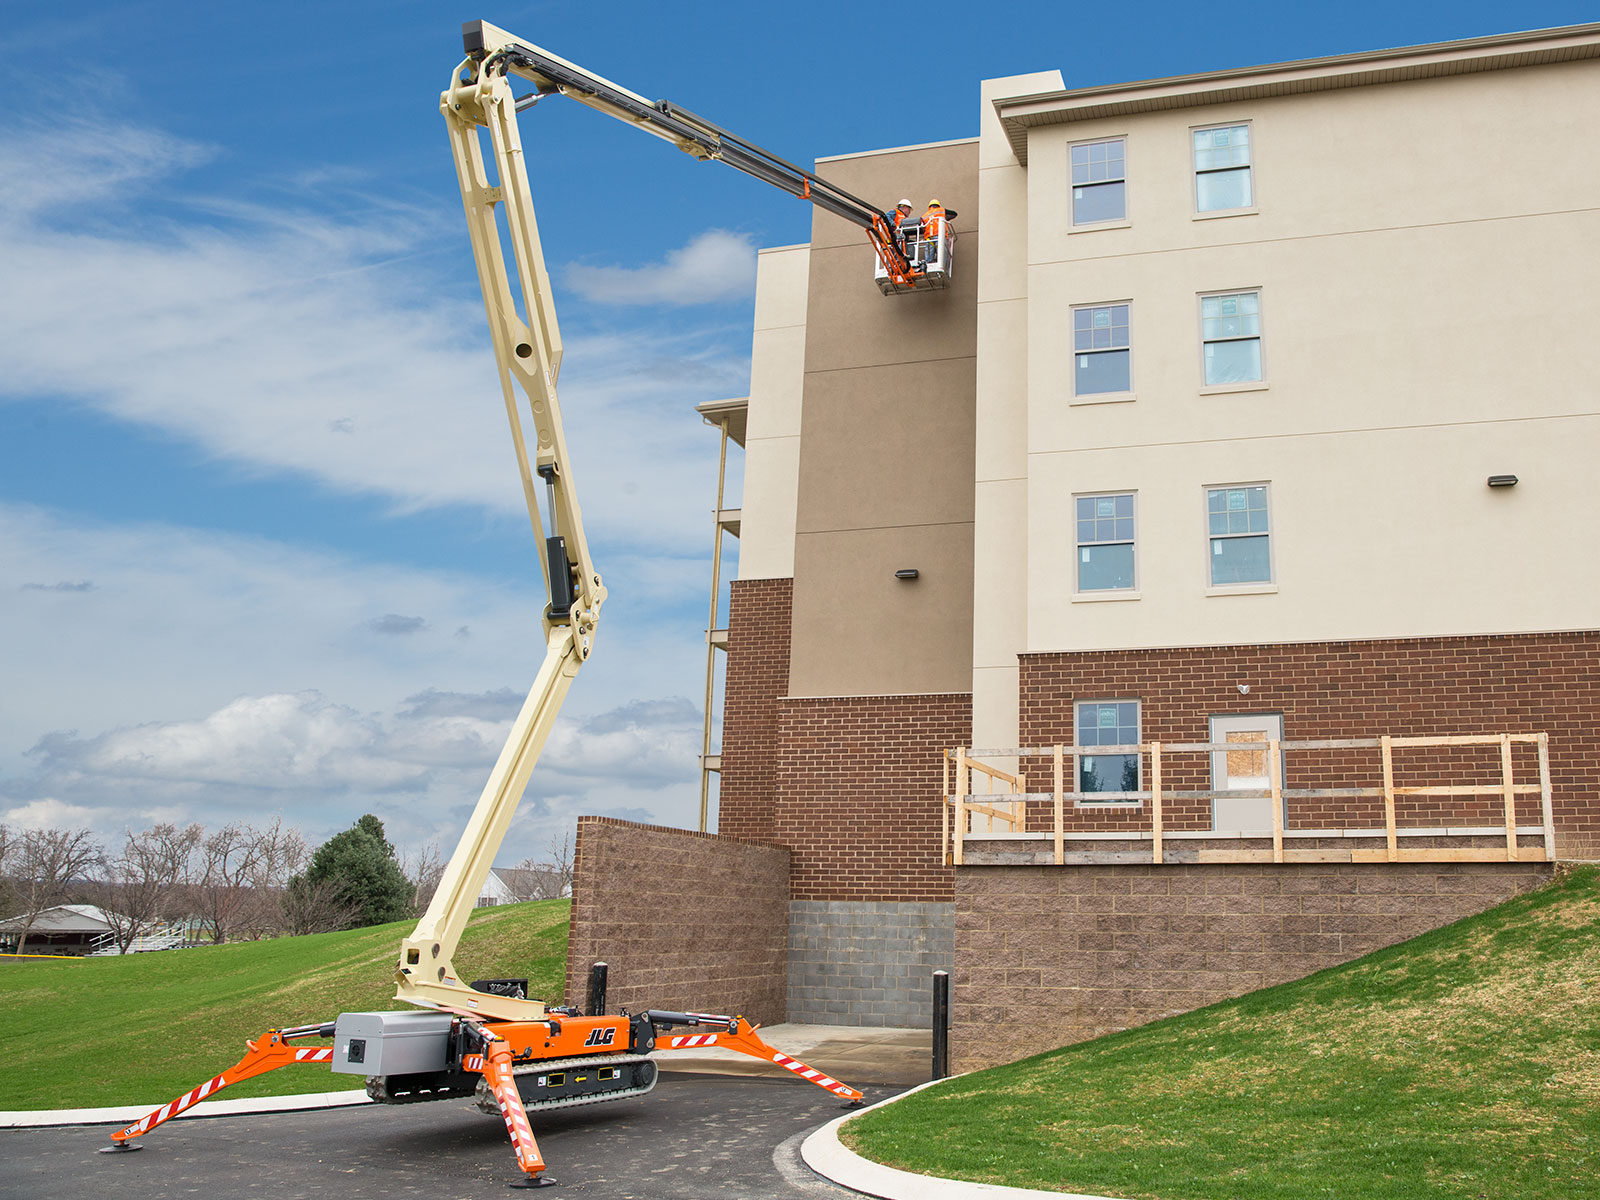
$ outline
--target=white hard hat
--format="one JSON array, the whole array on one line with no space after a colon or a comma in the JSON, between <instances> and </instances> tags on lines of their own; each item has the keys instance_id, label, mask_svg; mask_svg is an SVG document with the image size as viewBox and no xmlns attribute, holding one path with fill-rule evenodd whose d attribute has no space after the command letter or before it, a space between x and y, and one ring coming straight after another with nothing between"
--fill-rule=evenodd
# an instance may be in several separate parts
<instances>
[{"instance_id":1,"label":"white hard hat","mask_svg":"<svg viewBox=\"0 0 1600 1200\"><path fill-rule=\"evenodd\" d=\"M910 200L903 198L898 203L896 207L904 207L908 208L912 207Z\"/></svg>"}]
</instances>

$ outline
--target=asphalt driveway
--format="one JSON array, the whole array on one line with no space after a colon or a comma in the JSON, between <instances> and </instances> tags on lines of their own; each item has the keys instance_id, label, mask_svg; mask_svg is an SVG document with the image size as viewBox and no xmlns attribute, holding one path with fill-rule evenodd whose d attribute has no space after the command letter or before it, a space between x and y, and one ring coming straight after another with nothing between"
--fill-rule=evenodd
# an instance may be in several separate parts
<instances>
[{"instance_id":1,"label":"asphalt driveway","mask_svg":"<svg viewBox=\"0 0 1600 1200\"><path fill-rule=\"evenodd\" d=\"M0 1198L23 1200L151 1200L340 1197L379 1200L506 1200L507 1184L521 1177L499 1118L484 1116L463 1099L403 1106L368 1106L307 1112L173 1121L149 1136L141 1152L98 1155L114 1125L0 1131ZM536 1116L532 1125L557 1187L545 1195L577 1194L610 1200L699 1200L710 1197L767 1200L856 1196L813 1175L797 1157L800 1139L841 1112L840 1100L797 1080L664 1074L654 1093L634 1099ZM866 1088L869 1104L900 1091L901 1087Z\"/></svg>"}]
</instances>

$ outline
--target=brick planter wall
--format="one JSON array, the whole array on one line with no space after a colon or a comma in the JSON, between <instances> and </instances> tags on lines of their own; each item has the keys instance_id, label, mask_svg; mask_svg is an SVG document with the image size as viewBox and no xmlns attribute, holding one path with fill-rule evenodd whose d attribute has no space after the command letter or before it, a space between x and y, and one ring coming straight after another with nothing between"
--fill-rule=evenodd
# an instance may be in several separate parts
<instances>
[{"instance_id":1,"label":"brick planter wall","mask_svg":"<svg viewBox=\"0 0 1600 1200\"><path fill-rule=\"evenodd\" d=\"M1281 712L1285 740L1547 731L1548 735L1558 852L1562 857L1600 857L1600 632L1239 646L1021 655L1021 739L1029 747L1072 742L1075 700L1139 699L1144 741L1208 742L1208 715ZM1396 783L1499 783L1497 747L1396 751ZM1291 752L1284 783L1293 789L1376 786L1382 782L1377 751ZM1396 811L1401 826L1499 825L1502 819L1499 797L1402 797ZM1290 828L1374 827L1383 824L1381 800L1290 800ZM1069 809L1068 831L1148 828L1148 810ZM1209 763L1202 753L1164 759L1163 787L1180 790L1209 788ZM1209 829L1210 807L1206 801L1173 801L1163 807L1167 829ZM1517 745L1512 760L1517 783L1538 782L1534 747ZM1031 787L1048 791L1052 768L1042 759L1024 761ZM1518 823L1540 823L1539 798L1535 795L1518 798ZM1029 825L1048 828L1046 806L1032 805Z\"/></svg>"},{"instance_id":2,"label":"brick planter wall","mask_svg":"<svg viewBox=\"0 0 1600 1200\"><path fill-rule=\"evenodd\" d=\"M1546 864L1481 864L964 867L956 872L951 1054L956 1070L978 1069L1151 1021L1315 972L1475 913L1549 878Z\"/></svg>"},{"instance_id":3,"label":"brick planter wall","mask_svg":"<svg viewBox=\"0 0 1600 1200\"><path fill-rule=\"evenodd\" d=\"M589 966L598 959L609 963L609 1010L657 1008L742 1014L758 1024L785 1020L789 907L789 852L784 848L727 837L585 815L579 819L574 880L574 904L567 959L566 1002L585 1005Z\"/></svg>"}]
</instances>

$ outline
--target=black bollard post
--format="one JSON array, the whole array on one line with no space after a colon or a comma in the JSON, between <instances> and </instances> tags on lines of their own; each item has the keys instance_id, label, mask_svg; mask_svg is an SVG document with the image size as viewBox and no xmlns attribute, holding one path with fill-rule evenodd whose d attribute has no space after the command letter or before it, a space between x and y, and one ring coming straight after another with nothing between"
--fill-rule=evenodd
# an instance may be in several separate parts
<instances>
[{"instance_id":1,"label":"black bollard post","mask_svg":"<svg viewBox=\"0 0 1600 1200\"><path fill-rule=\"evenodd\" d=\"M608 966L603 960L592 964L589 978L587 1015L593 1017L604 1016L606 1012Z\"/></svg>"},{"instance_id":2,"label":"black bollard post","mask_svg":"<svg viewBox=\"0 0 1600 1200\"><path fill-rule=\"evenodd\" d=\"M950 981L948 972L939 969L933 975L932 1079L939 1080L949 1076L949 1015Z\"/></svg>"}]
</instances>

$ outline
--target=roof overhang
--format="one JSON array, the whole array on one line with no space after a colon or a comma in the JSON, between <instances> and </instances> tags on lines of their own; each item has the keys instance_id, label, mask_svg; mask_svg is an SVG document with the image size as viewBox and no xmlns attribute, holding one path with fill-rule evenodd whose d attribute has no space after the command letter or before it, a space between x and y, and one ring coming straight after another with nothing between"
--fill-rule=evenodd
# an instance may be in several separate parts
<instances>
[{"instance_id":1,"label":"roof overhang","mask_svg":"<svg viewBox=\"0 0 1600 1200\"><path fill-rule=\"evenodd\" d=\"M1035 127L1173 109L1555 63L1600 57L1600 22L1464 40L1113 85L995 99L995 108L1017 161L1026 165L1028 131Z\"/></svg>"},{"instance_id":2,"label":"roof overhang","mask_svg":"<svg viewBox=\"0 0 1600 1200\"><path fill-rule=\"evenodd\" d=\"M695 407L706 423L715 427L726 425L729 438L742 448L745 443L748 413L748 397L703 402Z\"/></svg>"}]
</instances>

